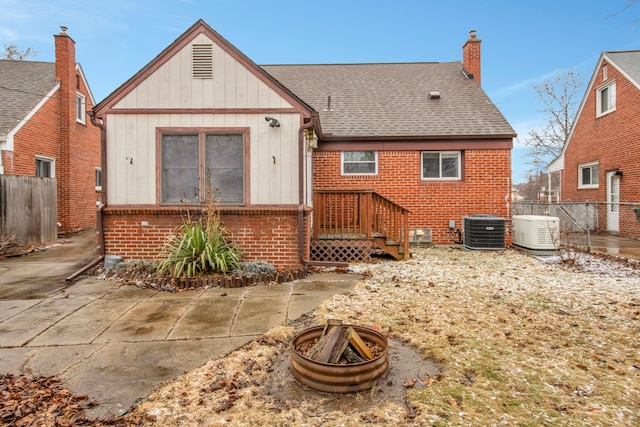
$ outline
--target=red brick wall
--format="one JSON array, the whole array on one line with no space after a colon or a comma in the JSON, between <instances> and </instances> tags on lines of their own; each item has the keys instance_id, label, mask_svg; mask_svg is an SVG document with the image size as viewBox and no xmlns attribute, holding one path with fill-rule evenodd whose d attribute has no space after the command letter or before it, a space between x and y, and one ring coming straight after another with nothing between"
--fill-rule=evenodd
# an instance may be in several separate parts
<instances>
[{"instance_id":1,"label":"red brick wall","mask_svg":"<svg viewBox=\"0 0 640 427\"><path fill-rule=\"evenodd\" d=\"M58 137L57 102L55 93L54 97L48 100L16 134L14 137L14 152L3 152L3 164L5 168L5 174L10 175L35 176L35 156L40 155L50 157L57 160L59 156Z\"/></svg>"},{"instance_id":2,"label":"red brick wall","mask_svg":"<svg viewBox=\"0 0 640 427\"><path fill-rule=\"evenodd\" d=\"M55 160L55 173L58 191L58 221L61 225L60 231L70 231L83 228L94 228L96 223L96 200L100 198L95 189L95 168L101 166L100 149L100 129L90 124L87 116L85 125L76 121L76 91L86 96L86 112L93 107L89 94L89 89L84 84L83 79L77 79L74 42L68 35L56 35L56 78L60 80L60 88L14 136L14 152L2 152L6 175L35 176L35 155L49 156Z\"/></svg>"},{"instance_id":3,"label":"red brick wall","mask_svg":"<svg viewBox=\"0 0 640 427\"><path fill-rule=\"evenodd\" d=\"M464 150L463 155L463 180L458 182L445 182L421 181L421 170L420 151L378 151L378 176L341 176L341 153L337 151L315 151L313 164L314 186L316 190L344 189L372 189L396 203L410 210L410 228L431 228L433 242L439 244L453 243L448 231L449 220L455 220L457 228L462 228L462 217L473 214L492 214L506 219L510 218L511 213L506 200L510 194L511 182L511 152L507 149L501 150ZM507 236L508 244L511 238Z\"/></svg>"},{"instance_id":4,"label":"red brick wall","mask_svg":"<svg viewBox=\"0 0 640 427\"><path fill-rule=\"evenodd\" d=\"M238 245L247 261L257 260L265 261L282 268L298 268L302 266L298 254L298 207L261 208L221 209L224 226L229 232L229 239ZM153 260L161 252L167 237L181 225L184 212L179 209L167 208L130 208L108 207L103 211L104 236L106 243L106 254L119 255L126 259L142 259ZM309 250L310 210L305 210L303 227L306 232L305 248L307 257ZM149 225L141 225L144 220Z\"/></svg>"},{"instance_id":5,"label":"red brick wall","mask_svg":"<svg viewBox=\"0 0 640 427\"><path fill-rule=\"evenodd\" d=\"M603 81L602 68L595 71L595 79L583 107L564 155L565 164L561 192L563 201L606 201L606 171L621 170L624 176L620 179L620 202L640 202L640 137L640 90L634 85L612 65L608 65L608 80L616 78L616 109L612 112L596 118L596 90ZM599 161L599 187L594 189L578 189L578 165L594 162ZM640 237L637 221L627 206L621 206L620 231L631 230L631 234Z\"/></svg>"}]
</instances>

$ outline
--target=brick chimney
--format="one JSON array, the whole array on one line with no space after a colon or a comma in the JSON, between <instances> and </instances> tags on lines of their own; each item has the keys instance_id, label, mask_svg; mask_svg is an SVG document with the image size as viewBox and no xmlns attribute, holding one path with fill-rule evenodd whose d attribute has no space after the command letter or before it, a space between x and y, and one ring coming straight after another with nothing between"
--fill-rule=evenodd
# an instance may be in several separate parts
<instances>
[{"instance_id":1,"label":"brick chimney","mask_svg":"<svg viewBox=\"0 0 640 427\"><path fill-rule=\"evenodd\" d=\"M76 119L76 77L75 42L67 33L67 27L61 26L61 34L55 34L55 78L61 84L57 94L58 102L58 155L56 161L56 177L58 181L58 221L61 225L61 230L69 230L71 226L69 220L73 204L70 189L72 185L71 155L72 147L72 133L75 129Z\"/></svg>"},{"instance_id":2,"label":"brick chimney","mask_svg":"<svg viewBox=\"0 0 640 427\"><path fill-rule=\"evenodd\" d=\"M476 38L476 30L471 30L469 33L469 38L463 46L463 70L480 85L481 83L481 40Z\"/></svg>"},{"instance_id":3,"label":"brick chimney","mask_svg":"<svg viewBox=\"0 0 640 427\"><path fill-rule=\"evenodd\" d=\"M61 109L69 119L68 123L72 123L71 118L75 118L75 107L76 79L75 42L67 33L67 27L61 26L61 33L54 35L55 41L55 79L61 83L60 92L60 99L66 101L60 104ZM66 124L67 129L69 124Z\"/></svg>"}]
</instances>

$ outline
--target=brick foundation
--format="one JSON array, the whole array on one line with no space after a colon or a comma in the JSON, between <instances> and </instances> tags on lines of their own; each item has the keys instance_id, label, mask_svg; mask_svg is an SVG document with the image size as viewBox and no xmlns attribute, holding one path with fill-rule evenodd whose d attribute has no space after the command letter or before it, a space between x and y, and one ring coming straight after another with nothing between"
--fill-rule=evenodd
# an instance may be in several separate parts
<instances>
[{"instance_id":1,"label":"brick foundation","mask_svg":"<svg viewBox=\"0 0 640 427\"><path fill-rule=\"evenodd\" d=\"M229 232L229 239L240 247L246 261L258 260L268 262L279 268L300 268L302 264L298 254L298 206L287 207L253 207L226 209L220 208L223 225ZM102 214L106 254L121 255L125 259L143 259L152 260L161 252L168 236L176 231L186 213L186 209L170 207L165 208L153 207L146 208L134 207L107 207ZM305 250L305 259L309 255L311 210L305 208L303 226Z\"/></svg>"}]
</instances>

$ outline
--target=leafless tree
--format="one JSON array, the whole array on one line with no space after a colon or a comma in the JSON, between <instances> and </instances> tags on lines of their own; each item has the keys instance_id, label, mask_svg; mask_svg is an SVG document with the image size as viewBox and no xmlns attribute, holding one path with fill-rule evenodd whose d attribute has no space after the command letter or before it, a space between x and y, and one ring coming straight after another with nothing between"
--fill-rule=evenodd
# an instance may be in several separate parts
<instances>
[{"instance_id":1,"label":"leafless tree","mask_svg":"<svg viewBox=\"0 0 640 427\"><path fill-rule=\"evenodd\" d=\"M35 56L39 53L31 48L27 48L26 50L19 50L18 47L12 44L8 45L4 44L4 51L0 53L0 59L4 59L21 61L29 57Z\"/></svg>"},{"instance_id":2,"label":"leafless tree","mask_svg":"<svg viewBox=\"0 0 640 427\"><path fill-rule=\"evenodd\" d=\"M528 152L529 162L536 171L559 155L569 134L576 111L583 94L582 90L584 83L579 73L569 71L565 73L559 73L553 78L534 87L543 106L539 111L546 115L546 123L542 128L529 131L524 142L530 148Z\"/></svg>"}]
</instances>

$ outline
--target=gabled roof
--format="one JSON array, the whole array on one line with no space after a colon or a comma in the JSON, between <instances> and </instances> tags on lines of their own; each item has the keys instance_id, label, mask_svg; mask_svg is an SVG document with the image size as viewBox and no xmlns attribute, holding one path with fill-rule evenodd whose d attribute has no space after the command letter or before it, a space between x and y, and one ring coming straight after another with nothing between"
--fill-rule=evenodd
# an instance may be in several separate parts
<instances>
[{"instance_id":1,"label":"gabled roof","mask_svg":"<svg viewBox=\"0 0 640 427\"><path fill-rule=\"evenodd\" d=\"M609 63L613 65L634 84L640 89L640 50L633 51L614 51L606 52L602 55L607 58Z\"/></svg>"},{"instance_id":2,"label":"gabled roof","mask_svg":"<svg viewBox=\"0 0 640 427\"><path fill-rule=\"evenodd\" d=\"M388 138L428 139L461 137L480 138L512 138L517 134L479 85L464 74L461 62L437 63L418 63L327 64L323 65L266 65L261 67L318 112L325 139L347 138L351 139ZM439 92L439 99L430 99L429 93L433 91ZM331 112L327 104L330 96Z\"/></svg>"},{"instance_id":3,"label":"gabled roof","mask_svg":"<svg viewBox=\"0 0 640 427\"><path fill-rule=\"evenodd\" d=\"M133 76L118 88L97 104L93 109L99 116L123 98L148 77L152 73L159 68L181 49L189 43L200 33L204 34L238 61L249 71L278 92L282 96L303 110L310 112L311 108L298 97L283 86L212 28L203 20L199 18L193 25Z\"/></svg>"},{"instance_id":4,"label":"gabled roof","mask_svg":"<svg viewBox=\"0 0 640 427\"><path fill-rule=\"evenodd\" d=\"M640 89L640 49L633 51L612 51L602 52L597 62L573 122L571 129L559 156L554 159L547 165L546 169L550 172L556 172L564 169L564 155L573 135L576 126L584 108L587 98L592 91L597 74L605 60L610 64L617 68L630 82Z\"/></svg>"},{"instance_id":5,"label":"gabled roof","mask_svg":"<svg viewBox=\"0 0 640 427\"><path fill-rule=\"evenodd\" d=\"M55 74L55 64L51 62L21 61L12 60L0 60L0 137L4 137L13 129L31 112L56 85Z\"/></svg>"}]
</instances>

